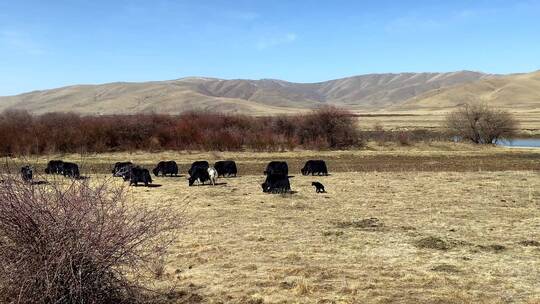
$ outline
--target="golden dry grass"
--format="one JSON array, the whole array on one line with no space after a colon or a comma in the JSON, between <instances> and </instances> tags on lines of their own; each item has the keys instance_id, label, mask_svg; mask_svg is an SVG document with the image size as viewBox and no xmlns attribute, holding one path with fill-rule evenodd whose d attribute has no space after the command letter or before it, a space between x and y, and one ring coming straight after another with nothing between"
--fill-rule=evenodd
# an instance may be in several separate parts
<instances>
[{"instance_id":1,"label":"golden dry grass","mask_svg":"<svg viewBox=\"0 0 540 304\"><path fill-rule=\"evenodd\" d=\"M360 113L367 116L358 117L358 124L361 129L369 130L373 129L377 125L382 127L387 130L411 130L422 129L443 131L443 127L446 116L450 110L440 111L418 111L384 112ZM529 111L511 111L519 123L519 132L525 135L534 136L540 136L540 109L534 109Z\"/></svg>"},{"instance_id":2,"label":"golden dry grass","mask_svg":"<svg viewBox=\"0 0 540 304\"><path fill-rule=\"evenodd\" d=\"M540 248L529 241L540 241L540 173L531 171L453 173L449 172L336 173L328 177L306 177L297 175L290 180L295 193L290 195L272 195L262 193L259 185L263 180L263 176L247 176L221 180L225 185L188 187L184 178L158 178L159 188L132 188L133 195L138 201L159 204L164 201L176 201L180 204L188 204L187 211L190 223L174 247L161 284L169 284L177 279L182 284L195 284L197 293L208 303L521 303L540 299L540 256ZM326 185L328 193L317 196L309 183L317 179Z\"/></svg>"},{"instance_id":3,"label":"golden dry grass","mask_svg":"<svg viewBox=\"0 0 540 304\"><path fill-rule=\"evenodd\" d=\"M158 262L156 268L163 270L156 283L159 288L179 284L185 292L181 298L187 302L220 303L538 303L540 296L540 222L540 173L522 165L540 161L540 150L474 147L467 145L452 146L432 144L409 147L374 147L370 150L325 152L309 151L274 153L199 153L175 152L91 155L83 157L87 164L109 164L114 161L126 159L149 164L161 159L173 159L186 163L199 159L215 160L228 158L239 160L240 178L220 179L221 185L188 187L185 176L173 178L155 178L156 188L132 187L129 194L135 203L153 205L175 202L190 221L171 250L171 255L162 269ZM460 173L443 166L429 173L396 167L394 171L384 172L378 171L354 172L352 162L368 162L374 160L370 156L402 161L408 157L418 160L418 168L424 156L452 159L469 156L483 164L516 156L527 156L510 161L507 165L522 170L488 171L473 168ZM260 172L269 159L285 159L291 163L291 184L295 193L286 195L263 194L260 185L264 178ZM327 177L306 177L298 174L298 165L302 160L313 157L328 159L332 175ZM329 193L317 195L311 185L316 179L325 185ZM64 155L58 157L77 161L81 156ZM56 157L48 156L35 159L39 164ZM105 178L105 174L96 174L92 178Z\"/></svg>"}]
</instances>

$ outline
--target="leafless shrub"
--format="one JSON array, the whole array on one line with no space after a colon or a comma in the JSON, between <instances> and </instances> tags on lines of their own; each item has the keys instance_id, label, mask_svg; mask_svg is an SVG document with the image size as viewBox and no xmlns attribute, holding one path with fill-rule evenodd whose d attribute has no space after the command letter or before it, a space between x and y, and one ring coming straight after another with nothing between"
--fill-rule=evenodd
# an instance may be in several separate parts
<instances>
[{"instance_id":1,"label":"leafless shrub","mask_svg":"<svg viewBox=\"0 0 540 304\"><path fill-rule=\"evenodd\" d=\"M507 111L494 109L486 104L468 104L464 105L448 115L446 119L445 124L451 134L472 142L478 144L492 144L504 139L509 139L516 135L518 124L511 113Z\"/></svg>"},{"instance_id":2,"label":"leafless shrub","mask_svg":"<svg viewBox=\"0 0 540 304\"><path fill-rule=\"evenodd\" d=\"M144 284L151 274L149 267L164 256L181 224L176 214L168 208L149 209L135 206L127 201L125 188L110 188L105 181L94 187L87 182L75 182L68 184L30 185L4 174L0 194L0 303L137 303L141 301Z\"/></svg>"},{"instance_id":3,"label":"leafless shrub","mask_svg":"<svg viewBox=\"0 0 540 304\"><path fill-rule=\"evenodd\" d=\"M402 131L397 134L397 139L399 143L403 146L407 146L411 145L411 142L410 133L403 131Z\"/></svg>"},{"instance_id":4,"label":"leafless shrub","mask_svg":"<svg viewBox=\"0 0 540 304\"><path fill-rule=\"evenodd\" d=\"M348 111L334 107L324 107L306 115L299 120L299 124L297 132L300 143L308 146L314 143L319 147L323 147L331 149L337 149L355 146L361 146L364 144L362 140L360 131L356 125L354 116Z\"/></svg>"}]
</instances>

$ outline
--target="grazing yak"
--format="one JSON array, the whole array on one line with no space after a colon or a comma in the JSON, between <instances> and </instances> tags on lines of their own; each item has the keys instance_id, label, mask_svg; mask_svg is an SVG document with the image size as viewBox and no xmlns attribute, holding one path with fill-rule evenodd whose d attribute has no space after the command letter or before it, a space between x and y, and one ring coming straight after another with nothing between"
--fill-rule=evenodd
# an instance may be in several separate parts
<instances>
[{"instance_id":1,"label":"grazing yak","mask_svg":"<svg viewBox=\"0 0 540 304\"><path fill-rule=\"evenodd\" d=\"M261 185L263 192L268 193L286 193L291 191L291 189L289 179L287 175L283 176L284 175L267 175L265 182L261 184Z\"/></svg>"},{"instance_id":2,"label":"grazing yak","mask_svg":"<svg viewBox=\"0 0 540 304\"><path fill-rule=\"evenodd\" d=\"M214 168L217 170L218 176L222 176L223 177L227 176L228 177L232 176L236 177L237 173L237 167L235 162L231 160L226 160L228 161L218 161L214 164Z\"/></svg>"},{"instance_id":3,"label":"grazing yak","mask_svg":"<svg viewBox=\"0 0 540 304\"><path fill-rule=\"evenodd\" d=\"M193 162L189 170L188 169L188 173L191 177L192 176L194 171L196 167L202 168L205 170L207 170L209 167L209 163L206 161L196 161L194 162Z\"/></svg>"},{"instance_id":4,"label":"grazing yak","mask_svg":"<svg viewBox=\"0 0 540 304\"><path fill-rule=\"evenodd\" d=\"M261 184L263 192L268 193L283 193L290 192L291 190L288 174L288 166L286 162L273 161L268 164L266 169L263 173L267 175L265 182Z\"/></svg>"},{"instance_id":5,"label":"grazing yak","mask_svg":"<svg viewBox=\"0 0 540 304\"><path fill-rule=\"evenodd\" d=\"M278 175L287 176L288 174L288 166L286 162L280 161L272 161L267 165L266 169L263 174L266 175Z\"/></svg>"},{"instance_id":6,"label":"grazing yak","mask_svg":"<svg viewBox=\"0 0 540 304\"><path fill-rule=\"evenodd\" d=\"M45 173L48 174L63 174L63 170L64 162L61 160L52 160L50 161L49 161L45 170Z\"/></svg>"},{"instance_id":7,"label":"grazing yak","mask_svg":"<svg viewBox=\"0 0 540 304\"><path fill-rule=\"evenodd\" d=\"M157 165L152 171L155 176L159 176L160 172L163 176L165 176L169 173L171 177L173 176L177 176L179 172L178 166L176 162L174 161L160 161Z\"/></svg>"},{"instance_id":8,"label":"grazing yak","mask_svg":"<svg viewBox=\"0 0 540 304\"><path fill-rule=\"evenodd\" d=\"M218 177L218 174L214 167L210 167L205 169L204 167L194 167L190 176L188 180L189 184L189 186L193 186L196 180L199 184L205 184L205 182L210 181L211 185L215 185Z\"/></svg>"},{"instance_id":9,"label":"grazing yak","mask_svg":"<svg viewBox=\"0 0 540 304\"><path fill-rule=\"evenodd\" d=\"M116 162L112 170L112 173L114 177L123 177L129 171L130 171L133 166L133 163L128 161L129 162Z\"/></svg>"},{"instance_id":10,"label":"grazing yak","mask_svg":"<svg viewBox=\"0 0 540 304\"><path fill-rule=\"evenodd\" d=\"M33 170L31 166L30 165L26 165L26 166L21 167L21 176L23 181L27 182L31 182L33 178Z\"/></svg>"},{"instance_id":11,"label":"grazing yak","mask_svg":"<svg viewBox=\"0 0 540 304\"><path fill-rule=\"evenodd\" d=\"M321 160L310 160L306 162L304 166L301 170L302 175L310 175L308 174L315 175L322 175L327 176L328 172L327 167L325 161Z\"/></svg>"},{"instance_id":12,"label":"grazing yak","mask_svg":"<svg viewBox=\"0 0 540 304\"><path fill-rule=\"evenodd\" d=\"M125 181L129 180L129 186L133 185L138 186L138 183L144 183L145 186L148 186L151 182L152 184L152 179L148 169L142 168L138 166L134 166L136 167L132 167L130 171L126 174L123 177Z\"/></svg>"},{"instance_id":13,"label":"grazing yak","mask_svg":"<svg viewBox=\"0 0 540 304\"><path fill-rule=\"evenodd\" d=\"M208 169L201 166L195 166L190 169L190 176L188 180L189 186L193 186L196 180L199 184L200 183L204 184L205 182L210 180Z\"/></svg>"},{"instance_id":14,"label":"grazing yak","mask_svg":"<svg viewBox=\"0 0 540 304\"><path fill-rule=\"evenodd\" d=\"M63 162L62 173L63 176L74 178L78 178L80 177L79 168L77 164L69 162Z\"/></svg>"}]
</instances>

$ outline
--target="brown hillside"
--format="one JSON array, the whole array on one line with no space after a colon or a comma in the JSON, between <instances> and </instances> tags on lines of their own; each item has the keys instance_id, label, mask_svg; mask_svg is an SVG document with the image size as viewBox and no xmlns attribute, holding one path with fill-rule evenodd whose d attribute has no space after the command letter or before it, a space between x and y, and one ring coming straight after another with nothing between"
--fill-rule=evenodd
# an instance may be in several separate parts
<instances>
[{"instance_id":1,"label":"brown hillside","mask_svg":"<svg viewBox=\"0 0 540 304\"><path fill-rule=\"evenodd\" d=\"M468 84L491 76L480 73L463 71L452 73L415 73L363 75L318 83L294 83L278 80L224 80L212 78L186 78L177 80L139 83L112 83L100 85L80 85L27 93L8 97L0 97L0 111L9 108L26 109L36 113L56 111L69 111L87 114L120 114L144 112L177 113L192 110L204 110L261 115L296 112L329 104L341 106L356 110L380 110L395 105L400 105L410 99L420 95L458 85Z\"/></svg>"},{"instance_id":2,"label":"brown hillside","mask_svg":"<svg viewBox=\"0 0 540 304\"><path fill-rule=\"evenodd\" d=\"M462 85L430 91L413 98L394 108L404 110L438 110L450 108L460 104L474 102L485 102L500 108L505 108L517 111L531 111L540 110L540 71L527 74L518 74L501 77L488 78Z\"/></svg>"}]
</instances>

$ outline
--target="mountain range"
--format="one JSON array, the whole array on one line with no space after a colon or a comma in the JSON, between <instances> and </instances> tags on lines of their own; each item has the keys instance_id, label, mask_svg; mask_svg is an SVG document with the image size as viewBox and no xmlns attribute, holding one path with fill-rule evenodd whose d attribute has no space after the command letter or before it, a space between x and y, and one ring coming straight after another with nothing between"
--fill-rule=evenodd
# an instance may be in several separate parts
<instances>
[{"instance_id":1,"label":"mountain range","mask_svg":"<svg viewBox=\"0 0 540 304\"><path fill-rule=\"evenodd\" d=\"M158 81L134 83L120 82L96 85L77 85L47 90L35 91L14 96L0 97L0 110L11 109L25 109L37 114L56 111L69 112L77 112L83 114L130 114L144 112L169 113L178 113L191 110L203 110L254 115L270 115L280 113L290 113L312 109L326 105L333 105L363 112L394 111L414 111L418 110L433 111L446 110L462 103L479 101L493 104L498 107L528 111L540 109L540 72L522 74L498 75L467 71L446 73L419 73L375 74L356 76L316 83L296 83L273 79L247 80L242 79L230 80L212 78L192 77L166 81Z\"/></svg>"}]
</instances>

